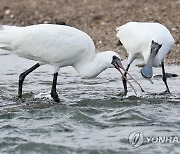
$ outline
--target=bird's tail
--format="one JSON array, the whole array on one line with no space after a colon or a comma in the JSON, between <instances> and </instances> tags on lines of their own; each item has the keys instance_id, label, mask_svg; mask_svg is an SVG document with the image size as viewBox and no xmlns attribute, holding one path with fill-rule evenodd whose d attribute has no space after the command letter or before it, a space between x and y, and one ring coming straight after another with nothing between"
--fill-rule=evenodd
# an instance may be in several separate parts
<instances>
[{"instance_id":1,"label":"bird's tail","mask_svg":"<svg viewBox=\"0 0 180 154\"><path fill-rule=\"evenodd\" d=\"M18 26L14 26L4 25L0 24L0 31L5 30L11 29L18 28Z\"/></svg>"},{"instance_id":2,"label":"bird's tail","mask_svg":"<svg viewBox=\"0 0 180 154\"><path fill-rule=\"evenodd\" d=\"M0 44L0 48L2 48L6 46L3 42L3 41L1 41L2 40L4 39L2 38L3 39L0 38ZM3 31L4 30L3 25L0 25L0 35L1 37L1 31Z\"/></svg>"},{"instance_id":3,"label":"bird's tail","mask_svg":"<svg viewBox=\"0 0 180 154\"><path fill-rule=\"evenodd\" d=\"M12 36L11 32L9 30L16 28L16 26L0 25L0 48L3 49L7 48L9 46L8 41L9 41L11 37L9 36Z\"/></svg>"},{"instance_id":4,"label":"bird's tail","mask_svg":"<svg viewBox=\"0 0 180 154\"><path fill-rule=\"evenodd\" d=\"M3 44L3 36L1 34L2 31L4 30L3 25L0 25L0 48L3 48L7 46L4 42Z\"/></svg>"},{"instance_id":5,"label":"bird's tail","mask_svg":"<svg viewBox=\"0 0 180 154\"><path fill-rule=\"evenodd\" d=\"M3 30L3 25L0 25L0 31Z\"/></svg>"}]
</instances>

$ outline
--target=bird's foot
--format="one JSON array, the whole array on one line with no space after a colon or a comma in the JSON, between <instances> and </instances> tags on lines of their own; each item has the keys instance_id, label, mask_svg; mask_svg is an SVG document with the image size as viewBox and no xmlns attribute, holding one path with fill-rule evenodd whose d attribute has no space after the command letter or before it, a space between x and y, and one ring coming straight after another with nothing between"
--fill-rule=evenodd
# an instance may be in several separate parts
<instances>
[{"instance_id":1,"label":"bird's foot","mask_svg":"<svg viewBox=\"0 0 180 154\"><path fill-rule=\"evenodd\" d=\"M22 98L22 94L18 94L17 96L18 98Z\"/></svg>"},{"instance_id":2,"label":"bird's foot","mask_svg":"<svg viewBox=\"0 0 180 154\"><path fill-rule=\"evenodd\" d=\"M60 101L58 97L57 98L53 98L56 103L59 103Z\"/></svg>"},{"instance_id":3,"label":"bird's foot","mask_svg":"<svg viewBox=\"0 0 180 154\"><path fill-rule=\"evenodd\" d=\"M126 90L122 92L117 95L122 97L127 95L127 91Z\"/></svg>"},{"instance_id":4,"label":"bird's foot","mask_svg":"<svg viewBox=\"0 0 180 154\"><path fill-rule=\"evenodd\" d=\"M22 97L22 88L18 88L18 92L17 97L20 98Z\"/></svg>"},{"instance_id":5,"label":"bird's foot","mask_svg":"<svg viewBox=\"0 0 180 154\"><path fill-rule=\"evenodd\" d=\"M60 102L57 92L53 92L52 90L51 95L51 96L54 100L54 101L58 103L59 102Z\"/></svg>"}]
</instances>

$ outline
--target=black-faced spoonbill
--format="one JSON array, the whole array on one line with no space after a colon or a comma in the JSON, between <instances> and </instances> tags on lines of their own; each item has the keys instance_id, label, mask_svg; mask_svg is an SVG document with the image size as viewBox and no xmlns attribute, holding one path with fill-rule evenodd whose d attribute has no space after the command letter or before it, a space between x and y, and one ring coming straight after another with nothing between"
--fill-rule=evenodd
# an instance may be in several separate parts
<instances>
[{"instance_id":1,"label":"black-faced spoonbill","mask_svg":"<svg viewBox=\"0 0 180 154\"><path fill-rule=\"evenodd\" d=\"M168 88L167 82L166 73L165 75L164 61L163 62L165 56L170 53L174 45L174 39L173 37L167 28L163 25L158 23L138 22L129 22L117 28L117 35L115 35L119 38L120 42L121 43L118 43L123 45L127 51L128 55L128 64L124 76L126 76L126 72L127 72L131 64L136 58L143 57L145 64L145 66L141 69L141 73L145 78L150 79L153 75L152 66L157 66L161 64L162 70L162 78L166 86L166 92L170 93L169 86ZM123 96L127 94L127 86L124 77L122 77L124 88Z\"/></svg>"},{"instance_id":2,"label":"black-faced spoonbill","mask_svg":"<svg viewBox=\"0 0 180 154\"><path fill-rule=\"evenodd\" d=\"M95 51L95 46L90 36L84 32L72 27L62 25L45 24L35 25L25 27L21 27L2 25L0 28L0 48L13 52L21 57L37 61L39 62L33 66L29 69L21 74L20 73L19 79L18 96L21 97L22 95L22 88L23 82L26 76L34 70L43 64L47 64L51 65L54 69L54 74L51 92L51 97L55 100L53 101L59 102L59 98L56 89L57 80L58 72L61 67L69 66L73 66L77 72L81 75L82 78L92 78L97 76L103 71L108 68L114 68L118 69L121 73L123 75L120 69L124 69L121 63L120 58L118 54L112 51L108 51L97 53ZM129 81L127 81L130 85L133 88Z\"/></svg>"}]
</instances>

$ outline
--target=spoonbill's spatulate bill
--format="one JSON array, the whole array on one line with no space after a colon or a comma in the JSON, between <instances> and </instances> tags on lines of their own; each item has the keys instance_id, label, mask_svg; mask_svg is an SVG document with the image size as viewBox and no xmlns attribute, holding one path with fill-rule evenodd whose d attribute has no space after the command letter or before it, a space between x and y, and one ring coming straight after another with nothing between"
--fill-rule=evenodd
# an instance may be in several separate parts
<instances>
[{"instance_id":1,"label":"spoonbill's spatulate bill","mask_svg":"<svg viewBox=\"0 0 180 154\"><path fill-rule=\"evenodd\" d=\"M92 78L97 76L103 71L108 68L116 68L122 73L120 69L124 69L121 63L120 58L118 54L112 51L108 51L97 53L95 51L95 46L90 36L87 34L75 28L67 26L62 25L44 24L34 25L25 27L21 27L2 25L0 28L0 48L13 52L19 56L32 60L38 61L38 63L33 66L29 69L21 74L20 73L19 79L18 96L21 97L22 95L22 90L23 82L26 76L40 66L44 64L50 64L54 69L54 74L52 86L51 93L52 98L57 102L59 102L59 98L56 89L57 80L58 72L61 67L70 66L74 67L76 71L80 74L82 78Z\"/></svg>"},{"instance_id":2,"label":"spoonbill's spatulate bill","mask_svg":"<svg viewBox=\"0 0 180 154\"><path fill-rule=\"evenodd\" d=\"M127 51L128 55L128 64L124 76L126 76L126 72L127 72L131 64L136 58L143 57L145 64L145 66L141 69L141 73L145 78L149 79L153 76L153 72L152 67L157 66L161 64L162 70L162 78L166 86L167 92L170 93L169 86L168 88L166 73L165 75L164 61L163 61L166 55L168 55L171 51L174 45L174 39L169 30L163 25L158 23L138 22L129 22L125 24L116 29L117 31L117 35L115 35L119 38L120 42L121 43L118 43L123 45ZM126 81L123 76L123 80L124 90L123 95L127 95L127 88Z\"/></svg>"}]
</instances>

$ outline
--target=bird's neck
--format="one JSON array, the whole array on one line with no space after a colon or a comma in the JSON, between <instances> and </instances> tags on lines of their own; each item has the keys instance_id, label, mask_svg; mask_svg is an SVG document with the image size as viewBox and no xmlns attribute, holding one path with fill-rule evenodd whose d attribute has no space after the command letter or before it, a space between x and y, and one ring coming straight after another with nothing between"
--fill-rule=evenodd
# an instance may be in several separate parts
<instances>
[{"instance_id":1,"label":"bird's neck","mask_svg":"<svg viewBox=\"0 0 180 154\"><path fill-rule=\"evenodd\" d=\"M74 65L74 67L79 74L80 74L82 78L93 78L99 75L101 72L110 67L111 66L108 66L104 59L103 54L105 52L99 52L101 53L96 53L96 55L89 61L84 59L84 60Z\"/></svg>"}]
</instances>

